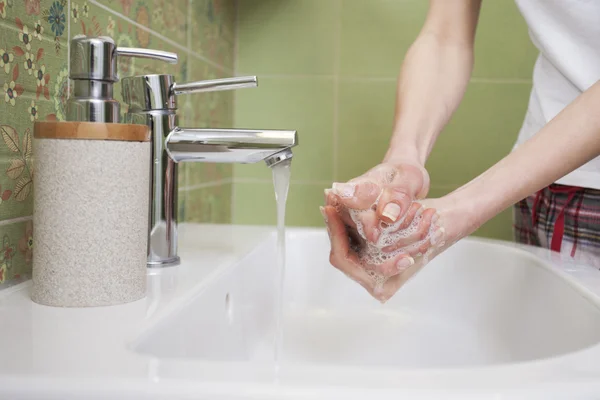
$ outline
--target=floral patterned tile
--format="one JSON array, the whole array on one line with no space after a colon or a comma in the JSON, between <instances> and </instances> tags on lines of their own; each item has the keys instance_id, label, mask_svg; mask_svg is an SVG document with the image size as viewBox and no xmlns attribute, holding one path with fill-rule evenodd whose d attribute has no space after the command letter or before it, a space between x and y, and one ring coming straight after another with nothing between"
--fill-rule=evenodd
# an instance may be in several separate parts
<instances>
[{"instance_id":1,"label":"floral patterned tile","mask_svg":"<svg viewBox=\"0 0 600 400\"><path fill-rule=\"evenodd\" d=\"M0 289L8 285L10 281L25 279L29 277L31 273L31 265L33 249L33 225L31 221L26 221L7 225L2 227L0 234L1 241L0 256Z\"/></svg>"},{"instance_id":2,"label":"floral patterned tile","mask_svg":"<svg viewBox=\"0 0 600 400\"><path fill-rule=\"evenodd\" d=\"M235 0L192 0L192 30L191 34L192 38L192 50L224 68L228 71L233 71L234 49L234 40L236 9Z\"/></svg>"},{"instance_id":3,"label":"floral patterned tile","mask_svg":"<svg viewBox=\"0 0 600 400\"><path fill-rule=\"evenodd\" d=\"M33 126L35 120L64 120L66 101L69 95L68 68L68 30L72 36L79 34L112 36L120 46L144 47L177 52L180 57L179 65L173 66L158 61L122 58L118 66L120 76L149 73L173 73L179 82L197 79L210 79L224 76L221 68L215 68L196 57L190 57L159 37L98 6L89 0L6 0L0 1L0 220L28 217L32 214L33 181L35 165L31 147ZM187 27L189 1L194 5L193 11L203 15L192 15L191 20L195 22L204 21L191 32L197 51L217 63L231 69L233 65L233 0L102 0L102 3L133 20L187 47ZM30 240L32 233L31 222L17 222L0 227L0 235L3 239L3 250L0 254L0 288L28 275L31 271ZM231 184L226 184L208 188L181 192L179 205L180 219L213 222L231 221L230 208L231 198ZM201 100L188 96L180 101L182 124L190 126L232 126L232 92L220 92L201 95ZM232 165L181 164L180 185L191 185L230 178L232 174ZM120 90L116 89L115 96L120 101Z\"/></svg>"},{"instance_id":4,"label":"floral patterned tile","mask_svg":"<svg viewBox=\"0 0 600 400\"><path fill-rule=\"evenodd\" d=\"M4 116L0 121L0 220L4 220L33 215L33 189L34 167L32 148L33 123L37 120L42 120L55 114L55 102L21 97L16 99L15 106L12 106L10 102L0 102L0 115Z\"/></svg>"},{"instance_id":5,"label":"floral patterned tile","mask_svg":"<svg viewBox=\"0 0 600 400\"><path fill-rule=\"evenodd\" d=\"M67 16L68 16L67 4L67 0L0 0L0 22L6 26L16 28L20 31L19 40L24 42L20 47L24 47L34 42L44 36L53 43L54 49L54 53L59 56L66 53Z\"/></svg>"},{"instance_id":6,"label":"floral patterned tile","mask_svg":"<svg viewBox=\"0 0 600 400\"><path fill-rule=\"evenodd\" d=\"M119 46L152 48L152 49L169 51L177 53L180 58L177 66L156 60L124 57L118 59L118 70L119 78L143 74L173 74L177 80L186 80L188 73L188 54L179 50L163 40L150 34L146 30L141 30L134 25L119 17L112 15L96 5L91 4L89 12L85 15L80 13L77 20L71 15L71 37L80 34L97 36L104 35L112 37ZM122 101L120 86L116 84L114 96L122 104L121 111L123 115L127 111L127 107Z\"/></svg>"},{"instance_id":7,"label":"floral patterned tile","mask_svg":"<svg viewBox=\"0 0 600 400\"><path fill-rule=\"evenodd\" d=\"M115 11L162 35L187 47L187 20L189 0L103 0L104 4ZM150 45L151 38L140 29L138 34L141 44Z\"/></svg>"},{"instance_id":8,"label":"floral patterned tile","mask_svg":"<svg viewBox=\"0 0 600 400\"><path fill-rule=\"evenodd\" d=\"M194 190L188 192L185 207L185 220L190 222L205 223L231 223L231 207L232 183L223 184Z\"/></svg>"}]
</instances>

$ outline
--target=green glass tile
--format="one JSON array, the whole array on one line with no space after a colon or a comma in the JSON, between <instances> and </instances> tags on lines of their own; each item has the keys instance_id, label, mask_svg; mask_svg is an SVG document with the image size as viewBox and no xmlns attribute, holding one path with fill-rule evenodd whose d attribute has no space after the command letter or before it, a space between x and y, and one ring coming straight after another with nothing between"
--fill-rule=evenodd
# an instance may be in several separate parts
<instances>
[{"instance_id":1,"label":"green glass tile","mask_svg":"<svg viewBox=\"0 0 600 400\"><path fill-rule=\"evenodd\" d=\"M179 186L178 197L178 222L182 222L186 221L186 213L187 197L188 191L182 188L182 185Z\"/></svg>"},{"instance_id":2,"label":"green glass tile","mask_svg":"<svg viewBox=\"0 0 600 400\"><path fill-rule=\"evenodd\" d=\"M2 247L0 253L0 289L9 285L14 282L30 277L31 273L31 268L33 248L34 243L33 236L33 227L31 221L26 221L5 225L0 228L0 238Z\"/></svg>"},{"instance_id":3,"label":"green glass tile","mask_svg":"<svg viewBox=\"0 0 600 400\"><path fill-rule=\"evenodd\" d=\"M510 152L523 121L529 98L530 86L525 84L502 84L474 83L469 85L466 95L456 114L440 136L427 163L427 167L434 185L462 185L486 170Z\"/></svg>"},{"instance_id":4,"label":"green glass tile","mask_svg":"<svg viewBox=\"0 0 600 400\"><path fill-rule=\"evenodd\" d=\"M531 79L533 67L538 52L529 37L527 26L514 1L483 1L476 37L475 50L475 60L473 77L486 78Z\"/></svg>"},{"instance_id":5,"label":"green glass tile","mask_svg":"<svg viewBox=\"0 0 600 400\"><path fill-rule=\"evenodd\" d=\"M428 7L428 2L421 0L407 0L403 1L389 0L342 0L341 23L340 74L344 76L363 76L396 77L398 73L405 54L422 27Z\"/></svg>"},{"instance_id":6,"label":"green glass tile","mask_svg":"<svg viewBox=\"0 0 600 400\"><path fill-rule=\"evenodd\" d=\"M316 181L326 180L330 181L333 177L333 123L334 91L333 80L326 78L300 78L284 79L259 77L259 88L241 90L236 93L235 125L241 128L264 129L289 129L298 131L299 145L294 148L294 156L292 168L293 179ZM263 162L251 165L235 166L235 177L270 179L270 172Z\"/></svg>"},{"instance_id":7,"label":"green glass tile","mask_svg":"<svg viewBox=\"0 0 600 400\"><path fill-rule=\"evenodd\" d=\"M229 72L233 70L234 54L234 38L236 11L235 0L194 0L191 4L191 49L216 64L222 67Z\"/></svg>"},{"instance_id":8,"label":"green glass tile","mask_svg":"<svg viewBox=\"0 0 600 400\"><path fill-rule=\"evenodd\" d=\"M185 221L201 223L231 223L231 215L232 183L226 183L219 185L188 191L185 203Z\"/></svg>"},{"instance_id":9,"label":"green glass tile","mask_svg":"<svg viewBox=\"0 0 600 400\"><path fill-rule=\"evenodd\" d=\"M233 91L218 91L179 96L179 100L185 100L180 115L180 121L183 126L198 128L233 128ZM233 174L233 166L226 164L202 163L195 162L187 164L188 185L193 186L204 183L218 181L231 178ZM230 75L197 58L190 57L190 66L189 81L195 81L222 78Z\"/></svg>"},{"instance_id":10,"label":"green glass tile","mask_svg":"<svg viewBox=\"0 0 600 400\"><path fill-rule=\"evenodd\" d=\"M263 183L244 183L236 182L234 190L234 223L239 224L264 225L276 225L276 209L273 185L267 182ZM324 227L324 221L318 208L324 204L324 189L331 185L320 185L298 184L291 183L286 208L286 226L309 226Z\"/></svg>"},{"instance_id":11,"label":"green glass tile","mask_svg":"<svg viewBox=\"0 0 600 400\"><path fill-rule=\"evenodd\" d=\"M394 80L384 82L362 81L341 81L339 85L339 123L338 146L338 175L335 180L345 181L361 175L369 169L381 162L388 148L392 128L396 87Z\"/></svg>"},{"instance_id":12,"label":"green glass tile","mask_svg":"<svg viewBox=\"0 0 600 400\"><path fill-rule=\"evenodd\" d=\"M245 0L239 2L238 41L238 70L244 73L261 74L334 74L334 68L336 20L339 12L339 0Z\"/></svg>"}]
</instances>

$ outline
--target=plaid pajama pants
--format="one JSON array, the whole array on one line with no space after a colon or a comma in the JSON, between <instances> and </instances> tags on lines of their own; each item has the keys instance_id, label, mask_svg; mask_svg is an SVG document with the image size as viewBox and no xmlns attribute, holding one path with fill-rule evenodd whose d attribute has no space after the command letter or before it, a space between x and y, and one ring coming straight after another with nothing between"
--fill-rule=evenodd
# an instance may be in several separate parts
<instances>
[{"instance_id":1,"label":"plaid pajama pants","mask_svg":"<svg viewBox=\"0 0 600 400\"><path fill-rule=\"evenodd\" d=\"M551 249L569 255L586 264L600 268L600 190L553 184L516 204L514 208L514 235L517 242Z\"/></svg>"}]
</instances>

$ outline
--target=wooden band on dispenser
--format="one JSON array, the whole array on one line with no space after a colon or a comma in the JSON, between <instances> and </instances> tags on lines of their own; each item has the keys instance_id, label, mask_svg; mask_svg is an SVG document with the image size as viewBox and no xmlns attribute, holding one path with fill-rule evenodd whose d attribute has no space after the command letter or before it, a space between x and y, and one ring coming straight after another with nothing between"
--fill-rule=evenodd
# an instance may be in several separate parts
<instances>
[{"instance_id":1,"label":"wooden band on dispenser","mask_svg":"<svg viewBox=\"0 0 600 400\"><path fill-rule=\"evenodd\" d=\"M130 124L110 123L88 122L69 122L42 121L34 123L34 138L55 139L75 139L98 140L130 141L147 142L151 139L150 129L145 125Z\"/></svg>"}]
</instances>

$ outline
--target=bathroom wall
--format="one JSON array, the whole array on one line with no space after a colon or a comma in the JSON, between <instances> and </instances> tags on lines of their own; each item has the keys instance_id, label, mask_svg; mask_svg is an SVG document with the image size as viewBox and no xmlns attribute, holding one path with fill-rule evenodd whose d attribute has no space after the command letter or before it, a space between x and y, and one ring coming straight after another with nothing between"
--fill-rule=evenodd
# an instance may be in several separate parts
<instances>
[{"instance_id":1,"label":"bathroom wall","mask_svg":"<svg viewBox=\"0 0 600 400\"><path fill-rule=\"evenodd\" d=\"M235 123L238 127L281 128L299 129L300 145L294 151L291 186L287 210L287 221L290 225L323 226L318 208L323 202L323 191L334 181L345 181L360 174L381 161L387 147L391 131L397 76L404 54L416 36L425 18L428 2L423 0L245 0L240 3L238 22L237 74L255 74L259 76L259 89L236 91ZM526 26L513 1L507 0L484 0L477 36L475 70L463 103L437 143L427 166L432 178L430 196L441 196L472 179L509 152L524 117L531 84L531 72L537 52L530 42ZM275 220L274 198L270 173L263 165L242 165L234 167L233 219L235 223L254 224L273 224ZM507 239L512 238L510 209L482 227L477 235Z\"/></svg>"},{"instance_id":2,"label":"bathroom wall","mask_svg":"<svg viewBox=\"0 0 600 400\"><path fill-rule=\"evenodd\" d=\"M68 68L69 38L77 34L113 36L118 45L151 48L176 52L181 57L177 67L136 59L121 59L119 65L120 76L145 73L174 73L179 81L207 79L231 76L233 71L235 0L0 0L0 120L0 241L0 289L30 276L32 248L35 244L32 225L34 166L35 154L30 150L34 120L64 120L65 104L69 94ZM231 222L232 167L227 165L187 164L180 167L179 211L181 220L204 222ZM191 126L231 126L233 118L233 96L231 92L217 92L180 98L181 124ZM115 91L120 99L118 86Z\"/></svg>"}]
</instances>

